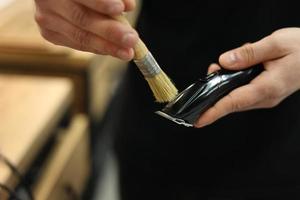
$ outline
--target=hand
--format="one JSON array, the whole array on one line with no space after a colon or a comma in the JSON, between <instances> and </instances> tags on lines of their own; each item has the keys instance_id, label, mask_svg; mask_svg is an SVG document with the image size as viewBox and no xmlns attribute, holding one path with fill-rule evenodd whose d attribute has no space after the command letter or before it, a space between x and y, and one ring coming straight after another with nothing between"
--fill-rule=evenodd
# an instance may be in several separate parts
<instances>
[{"instance_id":1,"label":"hand","mask_svg":"<svg viewBox=\"0 0 300 200\"><path fill-rule=\"evenodd\" d=\"M300 28L287 28L285 29L281 29L266 37L259 41L252 44L247 44L241 47L222 54L219 59L219 63L225 68L233 70L237 70L244 69L259 63L263 63L265 70L257 77L253 81L246 85L236 89L216 103L216 104L202 115L195 124L195 127L203 127L212 123L222 117L234 112L247 111L245 110L264 108L271 108L279 104L284 99L293 93L300 89ZM214 64L209 67L209 73L220 68L218 65Z\"/></svg>"},{"instance_id":2,"label":"hand","mask_svg":"<svg viewBox=\"0 0 300 200\"><path fill-rule=\"evenodd\" d=\"M92 52L97 54L110 55L126 60L132 59L134 55L133 48L138 39L138 35L134 29L111 18L111 16L120 15L125 11L129 11L135 9L135 0L35 0L36 6L36 11L35 18L40 28L41 33L43 37L54 44L70 47L79 50Z\"/></svg>"}]
</instances>

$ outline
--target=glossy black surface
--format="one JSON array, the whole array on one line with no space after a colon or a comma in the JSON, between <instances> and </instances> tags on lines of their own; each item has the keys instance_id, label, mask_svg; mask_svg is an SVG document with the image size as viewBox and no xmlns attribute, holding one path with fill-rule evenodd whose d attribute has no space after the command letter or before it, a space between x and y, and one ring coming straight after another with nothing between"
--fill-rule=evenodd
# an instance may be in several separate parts
<instances>
[{"instance_id":1,"label":"glossy black surface","mask_svg":"<svg viewBox=\"0 0 300 200\"><path fill-rule=\"evenodd\" d=\"M172 118L179 120L183 120L187 124L192 125L199 117L202 114L210 107L215 104L218 100L236 88L249 83L253 79L260 73L262 72L263 68L262 66L255 66L246 70L238 71L231 71L223 69L220 70L208 75L204 78L200 79L188 87L177 96L173 101L169 103L160 111Z\"/></svg>"}]
</instances>

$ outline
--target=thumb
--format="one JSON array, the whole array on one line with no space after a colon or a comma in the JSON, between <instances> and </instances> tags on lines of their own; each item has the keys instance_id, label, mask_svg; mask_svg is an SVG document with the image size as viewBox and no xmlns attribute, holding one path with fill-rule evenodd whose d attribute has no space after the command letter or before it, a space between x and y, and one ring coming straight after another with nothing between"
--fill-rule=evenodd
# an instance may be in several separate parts
<instances>
[{"instance_id":1,"label":"thumb","mask_svg":"<svg viewBox=\"0 0 300 200\"><path fill-rule=\"evenodd\" d=\"M251 44L249 43L245 45L230 51L226 52L219 57L219 63L224 67L228 69L237 70L242 69L273 59L277 58L282 56L282 52L278 50L278 46L277 48L276 45L272 36L268 36L257 42Z\"/></svg>"}]
</instances>

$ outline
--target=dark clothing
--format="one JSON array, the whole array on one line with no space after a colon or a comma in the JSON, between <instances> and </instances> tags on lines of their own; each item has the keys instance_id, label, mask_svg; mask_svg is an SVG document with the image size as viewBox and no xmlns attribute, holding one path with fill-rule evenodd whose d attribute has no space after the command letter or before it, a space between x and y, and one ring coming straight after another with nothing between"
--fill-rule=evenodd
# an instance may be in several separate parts
<instances>
[{"instance_id":1,"label":"dark clothing","mask_svg":"<svg viewBox=\"0 0 300 200\"><path fill-rule=\"evenodd\" d=\"M227 116L212 125L202 129L185 128L168 121L154 114L162 106L155 103L151 92L142 76L136 67L131 65L122 86L124 91L117 96L124 99L119 127L115 145L120 167L122 200L203 200L221 200L278 199L300 199L300 94L296 93L288 98L275 108L237 113ZM288 0L284 1L263 1L259 0L245 1L209 1L191 0L187 1L171 0L145 0L138 27L139 33L165 72L172 78L179 90L183 89L200 77L205 75L209 64L217 61L220 54L230 49L240 46L247 42L254 42L270 34L280 28L293 26L300 27L299 7L297 1Z\"/></svg>"}]
</instances>

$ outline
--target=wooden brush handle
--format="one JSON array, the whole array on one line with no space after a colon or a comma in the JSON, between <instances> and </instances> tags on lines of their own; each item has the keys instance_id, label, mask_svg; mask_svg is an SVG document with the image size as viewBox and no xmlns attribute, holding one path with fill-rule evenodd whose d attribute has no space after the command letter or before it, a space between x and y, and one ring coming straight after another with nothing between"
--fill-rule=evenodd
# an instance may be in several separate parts
<instances>
[{"instance_id":1,"label":"wooden brush handle","mask_svg":"<svg viewBox=\"0 0 300 200\"><path fill-rule=\"evenodd\" d=\"M148 53L149 51L145 44L144 43L140 38L138 41L138 42L134 48L135 55L134 58L136 60L140 60L144 58ZM130 24L124 15L119 16L113 17L117 20L125 24L127 24L131 26Z\"/></svg>"}]
</instances>

